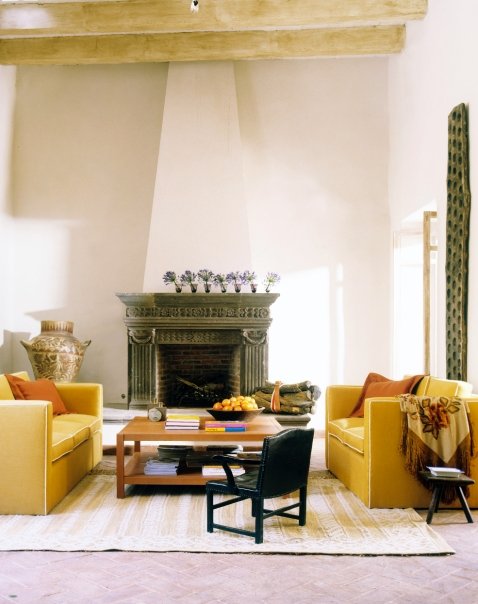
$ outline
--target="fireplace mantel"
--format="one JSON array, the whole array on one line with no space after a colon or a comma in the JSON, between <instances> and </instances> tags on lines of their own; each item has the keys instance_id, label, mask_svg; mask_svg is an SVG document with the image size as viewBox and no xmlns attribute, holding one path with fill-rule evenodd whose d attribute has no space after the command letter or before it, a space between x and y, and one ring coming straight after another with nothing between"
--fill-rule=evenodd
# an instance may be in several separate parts
<instances>
[{"instance_id":1,"label":"fireplace mantel","mask_svg":"<svg viewBox=\"0 0 478 604\"><path fill-rule=\"evenodd\" d=\"M268 293L117 293L118 297L126 307L124 322L127 328L128 340L128 403L131 408L143 408L154 398L160 396L158 380L158 362L160 358L157 347L177 345L218 345L237 346L240 350L240 392L247 395L262 385L268 376L268 329L271 323L270 307L280 294Z\"/></svg>"},{"instance_id":2,"label":"fireplace mantel","mask_svg":"<svg viewBox=\"0 0 478 604\"><path fill-rule=\"evenodd\" d=\"M270 312L270 307L280 294L264 293L161 293L117 293L118 298L126 305L126 313L125 322L128 327L156 327L160 329L208 329L212 327L216 329L229 329L252 328L267 329L271 323Z\"/></svg>"}]
</instances>

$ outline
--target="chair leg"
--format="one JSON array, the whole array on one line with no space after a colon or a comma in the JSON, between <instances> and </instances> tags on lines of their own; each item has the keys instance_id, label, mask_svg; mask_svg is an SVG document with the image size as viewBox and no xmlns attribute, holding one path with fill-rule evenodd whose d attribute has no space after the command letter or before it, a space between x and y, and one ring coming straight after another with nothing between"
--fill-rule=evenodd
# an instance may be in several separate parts
<instances>
[{"instance_id":1,"label":"chair leg","mask_svg":"<svg viewBox=\"0 0 478 604\"><path fill-rule=\"evenodd\" d=\"M213 531L213 515L214 511L213 506L213 493L208 491L206 495L207 499L207 532L212 533Z\"/></svg>"},{"instance_id":2,"label":"chair leg","mask_svg":"<svg viewBox=\"0 0 478 604\"><path fill-rule=\"evenodd\" d=\"M257 501L253 498L251 498L251 514L254 519L257 515Z\"/></svg>"},{"instance_id":3,"label":"chair leg","mask_svg":"<svg viewBox=\"0 0 478 604\"><path fill-rule=\"evenodd\" d=\"M299 525L304 527L306 523L307 499L307 484L306 486L301 487L299 493Z\"/></svg>"},{"instance_id":4,"label":"chair leg","mask_svg":"<svg viewBox=\"0 0 478 604\"><path fill-rule=\"evenodd\" d=\"M255 512L255 543L259 544L263 543L263 532L264 510L264 498L253 500L253 508Z\"/></svg>"}]
</instances>

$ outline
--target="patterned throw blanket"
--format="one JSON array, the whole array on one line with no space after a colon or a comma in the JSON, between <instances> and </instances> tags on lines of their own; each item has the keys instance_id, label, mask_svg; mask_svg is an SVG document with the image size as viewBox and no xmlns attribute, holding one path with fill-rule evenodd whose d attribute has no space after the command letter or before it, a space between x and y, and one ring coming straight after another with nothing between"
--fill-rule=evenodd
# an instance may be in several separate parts
<instances>
[{"instance_id":1,"label":"patterned throw blanket","mask_svg":"<svg viewBox=\"0 0 478 604\"><path fill-rule=\"evenodd\" d=\"M465 474L469 474L471 461L474 453L473 446L473 438L467 401L458 397L422 397L411 394L399 395L402 417L402 432L401 451L405 456L406 468L428 488L427 482L421 479L419 472L423 470L427 471L427 466L439 466L456 467L462 470ZM456 498L456 492L453 488L443 490L443 502L450 503Z\"/></svg>"}]
</instances>

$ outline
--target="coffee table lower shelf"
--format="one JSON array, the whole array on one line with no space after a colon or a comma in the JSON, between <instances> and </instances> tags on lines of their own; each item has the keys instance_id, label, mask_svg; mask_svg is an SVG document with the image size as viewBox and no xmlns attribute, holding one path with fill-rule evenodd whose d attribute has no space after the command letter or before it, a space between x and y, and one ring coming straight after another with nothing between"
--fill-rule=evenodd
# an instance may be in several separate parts
<instances>
[{"instance_id":1,"label":"coffee table lower shelf","mask_svg":"<svg viewBox=\"0 0 478 604\"><path fill-rule=\"evenodd\" d=\"M205 485L207 481L215 477L206 477L202 475L201 468L191 468L181 474L175 475L144 475L144 466L148 458L151 458L151 453L143 452L136 452L128 462L125 467L124 478L124 484L137 485L181 485L198 486Z\"/></svg>"}]
</instances>

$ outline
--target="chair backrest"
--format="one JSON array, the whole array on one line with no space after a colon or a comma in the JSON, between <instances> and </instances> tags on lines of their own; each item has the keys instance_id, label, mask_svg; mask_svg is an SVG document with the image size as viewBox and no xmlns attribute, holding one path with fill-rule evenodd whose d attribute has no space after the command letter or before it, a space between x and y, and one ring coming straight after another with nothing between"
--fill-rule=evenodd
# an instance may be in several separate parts
<instances>
[{"instance_id":1,"label":"chair backrest","mask_svg":"<svg viewBox=\"0 0 478 604\"><path fill-rule=\"evenodd\" d=\"M265 498L270 497L276 497L293 491L307 484L314 433L314 429L292 428L284 430L277 434L264 439L261 462L258 473L257 488Z\"/></svg>"}]
</instances>

